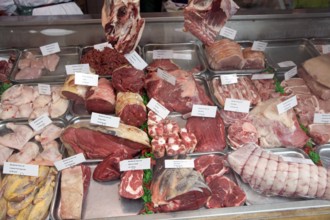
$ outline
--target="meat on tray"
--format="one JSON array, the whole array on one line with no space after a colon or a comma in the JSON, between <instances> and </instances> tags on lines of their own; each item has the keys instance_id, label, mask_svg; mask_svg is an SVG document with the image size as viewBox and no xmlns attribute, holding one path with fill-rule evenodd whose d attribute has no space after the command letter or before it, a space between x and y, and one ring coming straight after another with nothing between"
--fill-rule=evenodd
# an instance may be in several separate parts
<instances>
[{"instance_id":1,"label":"meat on tray","mask_svg":"<svg viewBox=\"0 0 330 220\"><path fill-rule=\"evenodd\" d=\"M195 135L197 139L197 145L194 152L207 152L222 151L226 148L225 131L224 124L219 114L217 113L215 118L195 117L190 117L187 121L187 125L186 123L187 130Z\"/></svg>"},{"instance_id":2,"label":"meat on tray","mask_svg":"<svg viewBox=\"0 0 330 220\"><path fill-rule=\"evenodd\" d=\"M247 119L248 115L248 113L235 112L231 111L226 111L222 109L220 111L220 115L224 122L225 126L228 126L240 120L241 121L245 121Z\"/></svg>"},{"instance_id":3,"label":"meat on tray","mask_svg":"<svg viewBox=\"0 0 330 220\"><path fill-rule=\"evenodd\" d=\"M130 171L126 171L123 173L119 187L119 192L120 196L129 199L137 199L141 198L144 194L143 186L143 179L144 171L142 170L132 170Z\"/></svg>"},{"instance_id":4,"label":"meat on tray","mask_svg":"<svg viewBox=\"0 0 330 220\"><path fill-rule=\"evenodd\" d=\"M244 66L241 68L246 69L261 69L265 68L265 56L263 52L261 51L255 51L250 47L246 48L244 48L242 52L243 52L244 62Z\"/></svg>"},{"instance_id":5,"label":"meat on tray","mask_svg":"<svg viewBox=\"0 0 330 220\"><path fill-rule=\"evenodd\" d=\"M114 88L117 92L126 92L141 93L144 87L144 80L145 76L144 72L133 67L129 65L125 65L116 69L112 74L112 84Z\"/></svg>"},{"instance_id":6,"label":"meat on tray","mask_svg":"<svg viewBox=\"0 0 330 220\"><path fill-rule=\"evenodd\" d=\"M280 96L280 93L276 92L275 89L275 80L271 79L260 79L256 80L252 80L252 82L255 87L256 88L261 99L261 101L265 101L271 98L274 98Z\"/></svg>"},{"instance_id":7,"label":"meat on tray","mask_svg":"<svg viewBox=\"0 0 330 220\"><path fill-rule=\"evenodd\" d=\"M74 83L75 79L75 75L71 75L67 77L64 83L63 87L61 91L61 96L66 98L66 99L74 101L74 102L83 103L85 102L85 99L88 88L87 86L79 85L77 85Z\"/></svg>"},{"instance_id":8,"label":"meat on tray","mask_svg":"<svg viewBox=\"0 0 330 220\"><path fill-rule=\"evenodd\" d=\"M320 145L323 144L329 143L330 141L330 125L328 124L311 124L308 126L309 134L316 143Z\"/></svg>"},{"instance_id":9,"label":"meat on tray","mask_svg":"<svg viewBox=\"0 0 330 220\"><path fill-rule=\"evenodd\" d=\"M211 105L211 100L207 96L203 88L198 83L194 78L192 73L179 69L175 70L166 72L176 78L176 82L175 86L166 81L162 79L158 76L157 72L152 72L148 73L146 78L145 85L149 99L154 98L169 110L181 113L187 113L191 111L193 104L198 104Z\"/></svg>"},{"instance_id":10,"label":"meat on tray","mask_svg":"<svg viewBox=\"0 0 330 220\"><path fill-rule=\"evenodd\" d=\"M257 130L252 123L248 121L238 120L237 121L229 126L227 131L228 135L227 137L230 144L231 148L236 149L237 149L246 143L258 143L258 134Z\"/></svg>"},{"instance_id":11,"label":"meat on tray","mask_svg":"<svg viewBox=\"0 0 330 220\"><path fill-rule=\"evenodd\" d=\"M280 156L264 150L257 145L251 143L244 146L236 151L229 154L227 159L232 169L241 177L244 182L249 184L254 190L262 194L270 196L281 196L293 198L313 198L330 199L330 195L329 186L330 182L328 171L323 167L312 164L308 164L291 162L286 161Z\"/></svg>"},{"instance_id":12,"label":"meat on tray","mask_svg":"<svg viewBox=\"0 0 330 220\"><path fill-rule=\"evenodd\" d=\"M173 62L172 60L168 59L155 59L157 60L153 60L146 68L147 72L157 72L158 67L159 68L165 71L170 71L179 69L180 67Z\"/></svg>"},{"instance_id":13,"label":"meat on tray","mask_svg":"<svg viewBox=\"0 0 330 220\"><path fill-rule=\"evenodd\" d=\"M104 78L100 78L98 81L98 86L94 86L89 88L86 93L85 101L85 105L88 112L91 113L93 112L105 114L110 114L115 112L115 107L116 97L114 89L110 81Z\"/></svg>"},{"instance_id":14,"label":"meat on tray","mask_svg":"<svg viewBox=\"0 0 330 220\"><path fill-rule=\"evenodd\" d=\"M14 63L17 58L14 54L11 54L8 60L9 61L3 60L1 60L0 63L0 82L7 83L10 81L9 79L12 68Z\"/></svg>"},{"instance_id":15,"label":"meat on tray","mask_svg":"<svg viewBox=\"0 0 330 220\"><path fill-rule=\"evenodd\" d=\"M108 42L120 53L125 54L129 53L135 49L138 44L144 29L145 21L144 19L140 17L140 0L128 0L124 1L110 0L106 0L103 5L102 12L102 24Z\"/></svg>"},{"instance_id":16,"label":"meat on tray","mask_svg":"<svg viewBox=\"0 0 330 220\"><path fill-rule=\"evenodd\" d=\"M210 154L209 155L205 155L197 157L194 161L194 165L196 170L202 174L207 183L211 181L214 177L218 176L222 176L229 171L228 167L225 164L224 157L222 156Z\"/></svg>"},{"instance_id":17,"label":"meat on tray","mask_svg":"<svg viewBox=\"0 0 330 220\"><path fill-rule=\"evenodd\" d=\"M220 31L230 17L236 13L239 8L234 1L230 0L210 0L204 1L192 0L184 9L184 28L191 33L196 37L202 42L207 45L209 45L213 43Z\"/></svg>"},{"instance_id":18,"label":"meat on tray","mask_svg":"<svg viewBox=\"0 0 330 220\"><path fill-rule=\"evenodd\" d=\"M217 78L212 79L212 84L214 92L214 95L218 101L221 106L224 106L226 98L228 98L246 100L250 101L252 105L254 105L258 104L261 100L261 99L258 92L252 82L250 78L246 76L236 78L238 79L238 83L233 84L221 85L221 79Z\"/></svg>"}]
</instances>

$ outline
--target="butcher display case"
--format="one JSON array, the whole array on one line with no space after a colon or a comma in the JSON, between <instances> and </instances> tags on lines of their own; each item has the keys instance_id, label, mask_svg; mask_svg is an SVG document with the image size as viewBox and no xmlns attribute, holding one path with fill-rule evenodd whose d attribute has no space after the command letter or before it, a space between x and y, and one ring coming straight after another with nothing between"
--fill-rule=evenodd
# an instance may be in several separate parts
<instances>
[{"instance_id":1,"label":"butcher display case","mask_svg":"<svg viewBox=\"0 0 330 220\"><path fill-rule=\"evenodd\" d=\"M283 71L288 69L281 69L274 64L283 61L287 61L292 55L295 62L302 62L321 53L323 42L330 42L330 12L322 10L310 10L254 11L243 10L236 14L227 22L226 26L237 30L236 41L246 42L259 41L268 41L271 45L270 49L275 51L281 47L283 51L281 53L287 57L281 60L272 52L273 57L268 57L267 64L276 70ZM31 17L27 16L15 17L0 17L0 49L16 49L24 51L29 48L36 48L42 45L58 42L61 47L80 48L101 43L106 41L101 24L100 15L84 15L82 16L41 16ZM198 210L151 214L147 215L137 215L138 208L134 202L134 210L127 210L115 201L117 210L105 211L105 216L99 216L95 212L87 214L88 210L84 210L85 216L97 216L103 219L132 219L136 220L161 219L296 219L330 219L330 201L317 199L278 199L272 200L268 198L255 196L253 201L238 207L207 209L203 208ZM206 67L206 60L200 60L199 56L203 57L201 43L192 35L188 32L183 31L183 15L179 13L147 13L142 15L147 21L139 45L142 49L141 57L144 52L149 60L152 48L170 48L174 45L181 45L180 50L184 50L187 54L196 58L201 64L201 71L197 75L211 80L215 73L211 69ZM115 193L115 190L107 192L105 187L98 189L105 192L94 193L95 198L88 197L88 203L93 204L93 199L105 199L106 203L112 203L106 194ZM306 157L303 151L283 149L274 151L278 154L291 154L302 158ZM100 206L105 205L104 209L112 209L104 203L99 202L95 203ZM58 205L56 198L51 207L53 211ZM326 154L327 149L321 147L319 151ZM86 163L94 168L96 161ZM244 183L238 178L237 182L244 188ZM49 218L58 219L57 213ZM197 55L190 51L197 51ZM112 189L117 187L113 185Z\"/></svg>"}]
</instances>

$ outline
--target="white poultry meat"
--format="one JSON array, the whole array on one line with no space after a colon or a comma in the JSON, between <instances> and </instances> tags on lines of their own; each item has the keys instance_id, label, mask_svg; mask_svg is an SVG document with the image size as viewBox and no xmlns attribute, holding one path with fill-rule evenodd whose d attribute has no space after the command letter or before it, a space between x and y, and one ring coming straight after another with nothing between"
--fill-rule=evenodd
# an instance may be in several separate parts
<instances>
[{"instance_id":1,"label":"white poultry meat","mask_svg":"<svg viewBox=\"0 0 330 220\"><path fill-rule=\"evenodd\" d=\"M14 150L15 149L13 149L0 145L0 165L3 165L4 163L10 156Z\"/></svg>"},{"instance_id":2,"label":"white poultry meat","mask_svg":"<svg viewBox=\"0 0 330 220\"><path fill-rule=\"evenodd\" d=\"M33 106L34 110L36 108L41 108L45 106L49 103L51 102L51 96L49 95L39 95L33 102Z\"/></svg>"},{"instance_id":3,"label":"white poultry meat","mask_svg":"<svg viewBox=\"0 0 330 220\"><path fill-rule=\"evenodd\" d=\"M44 129L40 135L36 135L35 138L38 142L40 142L43 146L51 142L60 137L61 134L63 130L63 128L61 128L53 124L50 124Z\"/></svg>"},{"instance_id":4,"label":"white poultry meat","mask_svg":"<svg viewBox=\"0 0 330 220\"><path fill-rule=\"evenodd\" d=\"M7 123L6 126L7 128L12 130L14 132L6 134L0 137L0 144L6 147L9 147L15 149L21 150L26 143L34 136L34 132L33 131L29 126L25 125L16 125L13 123Z\"/></svg>"},{"instance_id":5,"label":"white poultry meat","mask_svg":"<svg viewBox=\"0 0 330 220\"><path fill-rule=\"evenodd\" d=\"M42 145L43 149L44 149L42 153L39 154L36 158L34 162L34 164L50 166L53 166L55 162L62 159L62 155L59 151L59 145L57 141L52 141L44 145Z\"/></svg>"},{"instance_id":6,"label":"white poultry meat","mask_svg":"<svg viewBox=\"0 0 330 220\"><path fill-rule=\"evenodd\" d=\"M68 108L69 102L68 100L61 98L62 99L58 99L56 102L52 102L49 109L49 113L51 117L52 118L56 118L61 116L64 115L64 114Z\"/></svg>"},{"instance_id":7,"label":"white poultry meat","mask_svg":"<svg viewBox=\"0 0 330 220\"><path fill-rule=\"evenodd\" d=\"M17 106L13 105L1 105L0 108L0 118L4 120L7 119L9 119L16 118L16 114L17 115L19 110Z\"/></svg>"},{"instance_id":8,"label":"white poultry meat","mask_svg":"<svg viewBox=\"0 0 330 220\"><path fill-rule=\"evenodd\" d=\"M8 162L22 163L27 164L31 162L32 160L36 158L39 153L39 147L36 143L32 142L27 142L24 146L20 152L16 153L9 157Z\"/></svg>"},{"instance_id":9,"label":"white poultry meat","mask_svg":"<svg viewBox=\"0 0 330 220\"><path fill-rule=\"evenodd\" d=\"M31 102L29 103L23 104L18 107L18 115L17 113L16 118L29 118L29 117L33 110L33 106Z\"/></svg>"}]
</instances>

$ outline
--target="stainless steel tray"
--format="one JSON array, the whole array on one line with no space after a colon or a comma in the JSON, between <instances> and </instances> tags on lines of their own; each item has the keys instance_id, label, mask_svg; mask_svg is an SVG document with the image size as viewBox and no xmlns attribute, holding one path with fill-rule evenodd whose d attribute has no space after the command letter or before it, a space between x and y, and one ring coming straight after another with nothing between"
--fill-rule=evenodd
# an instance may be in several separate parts
<instances>
[{"instance_id":1,"label":"stainless steel tray","mask_svg":"<svg viewBox=\"0 0 330 220\"><path fill-rule=\"evenodd\" d=\"M269 62L269 55L267 51L264 51L265 59L265 67L261 69L250 69L224 70L217 70L210 67L207 57L207 54L205 50L205 45L202 46L203 50L203 56L206 61L207 67L209 71L210 74L235 74L233 73L240 74L249 74L261 72L268 68L273 68L273 64ZM253 42L247 41L237 41L237 43L241 45L242 51L244 48L251 47L252 47Z\"/></svg>"},{"instance_id":2,"label":"stainless steel tray","mask_svg":"<svg viewBox=\"0 0 330 220\"><path fill-rule=\"evenodd\" d=\"M82 219L96 219L110 217L129 216L133 215L137 215L142 208L143 207L143 203L141 199L136 200L132 200L126 199L121 197L118 192L119 188L120 180L111 181L107 182L100 182L94 181L91 176L91 179L87 194L84 201L82 215ZM55 187L55 193L51 207L51 218L54 220L60 220L59 211L60 202L61 194L60 186L61 178L61 172L60 172L57 183ZM90 161L82 163L90 168L93 175L93 173L95 168L99 162L99 160L94 161L90 160Z\"/></svg>"},{"instance_id":3,"label":"stainless steel tray","mask_svg":"<svg viewBox=\"0 0 330 220\"><path fill-rule=\"evenodd\" d=\"M15 83L41 82L64 82L67 76L66 72L65 65L79 64L80 59L81 49L78 47L60 47L61 51L57 54L60 58L59 62L54 72L50 72L50 71L44 68L42 71L42 74L40 78L36 79L28 80L29 79L21 80L17 80L15 79L16 75L19 71L18 64L19 60L18 60L12 73L10 77L10 80ZM19 59L24 59L27 52L31 52L37 56L37 57L42 56L41 52L39 48L29 48L31 49L27 49L23 50L21 55Z\"/></svg>"},{"instance_id":4,"label":"stainless steel tray","mask_svg":"<svg viewBox=\"0 0 330 220\"><path fill-rule=\"evenodd\" d=\"M256 205L271 204L288 202L301 201L305 201L309 199L304 199L288 198L277 196L265 196L256 192L246 183L242 181L240 176L235 173L235 175L237 179L238 184L245 192L247 196L247 200L246 203L248 206L252 205ZM305 153L303 150L296 148L273 148L269 149L264 149L270 151L278 155L290 157L301 158L305 158L309 159L309 158Z\"/></svg>"},{"instance_id":5,"label":"stainless steel tray","mask_svg":"<svg viewBox=\"0 0 330 220\"><path fill-rule=\"evenodd\" d=\"M321 162L324 167L328 169L329 167L330 169L330 143L322 145L316 147L316 153L318 153L320 157Z\"/></svg>"},{"instance_id":6,"label":"stainless steel tray","mask_svg":"<svg viewBox=\"0 0 330 220\"><path fill-rule=\"evenodd\" d=\"M323 54L322 47L322 45L330 45L330 38L312 38L314 39L310 39L311 44L312 44L317 51L321 54Z\"/></svg>"},{"instance_id":7,"label":"stainless steel tray","mask_svg":"<svg viewBox=\"0 0 330 220\"><path fill-rule=\"evenodd\" d=\"M153 51L156 50L173 50L174 53L181 54L184 56L191 56L191 59L170 59L182 69L188 71L195 69L193 68L197 68L200 70L194 75L199 75L205 71L206 69L206 65L204 60L201 54L200 46L194 43L174 43L170 44L146 44L143 48L143 57L145 61L149 64L153 61Z\"/></svg>"},{"instance_id":8,"label":"stainless steel tray","mask_svg":"<svg viewBox=\"0 0 330 220\"><path fill-rule=\"evenodd\" d=\"M19 58L21 54L21 51L16 49L1 49L0 52L0 57L3 58L8 58L9 66L9 74L7 78L8 81L10 81L10 77L16 65L17 61Z\"/></svg>"},{"instance_id":9,"label":"stainless steel tray","mask_svg":"<svg viewBox=\"0 0 330 220\"><path fill-rule=\"evenodd\" d=\"M268 55L268 62L277 70L283 71L292 69L294 67L279 67L278 63L286 61L292 61L298 66L305 61L311 58L319 55L319 53L312 45L307 39L294 39L290 40L278 40L266 41L268 44L265 51Z\"/></svg>"}]
</instances>

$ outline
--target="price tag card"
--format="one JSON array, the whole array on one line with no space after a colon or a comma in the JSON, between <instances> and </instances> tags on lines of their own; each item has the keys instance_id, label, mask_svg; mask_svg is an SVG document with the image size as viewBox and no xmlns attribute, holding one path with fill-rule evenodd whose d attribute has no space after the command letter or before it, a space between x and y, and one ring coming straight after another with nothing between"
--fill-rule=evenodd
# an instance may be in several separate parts
<instances>
[{"instance_id":1,"label":"price tag card","mask_svg":"<svg viewBox=\"0 0 330 220\"><path fill-rule=\"evenodd\" d=\"M153 50L153 59L172 59L173 57L173 50Z\"/></svg>"},{"instance_id":2,"label":"price tag card","mask_svg":"<svg viewBox=\"0 0 330 220\"><path fill-rule=\"evenodd\" d=\"M225 26L220 30L220 35L233 40L235 39L237 32L236 30L229 28Z\"/></svg>"},{"instance_id":3,"label":"price tag card","mask_svg":"<svg viewBox=\"0 0 330 220\"><path fill-rule=\"evenodd\" d=\"M98 78L99 76L95 74L91 74L79 73L76 72L75 75L75 81L74 81L76 85L93 86L98 86Z\"/></svg>"},{"instance_id":4,"label":"price tag card","mask_svg":"<svg viewBox=\"0 0 330 220\"><path fill-rule=\"evenodd\" d=\"M192 60L192 55L190 54L177 53L173 53L173 59L189 60Z\"/></svg>"},{"instance_id":5,"label":"price tag card","mask_svg":"<svg viewBox=\"0 0 330 220\"><path fill-rule=\"evenodd\" d=\"M144 158L142 159L136 159L126 160L120 161L120 171L138 170L141 170L150 169L151 165L150 164L150 158Z\"/></svg>"},{"instance_id":6,"label":"price tag card","mask_svg":"<svg viewBox=\"0 0 330 220\"><path fill-rule=\"evenodd\" d=\"M254 80L260 80L269 79L273 79L274 75L275 74L253 74L251 79Z\"/></svg>"},{"instance_id":7,"label":"price tag card","mask_svg":"<svg viewBox=\"0 0 330 220\"><path fill-rule=\"evenodd\" d=\"M322 53L325 54L330 53L330 45L322 45Z\"/></svg>"},{"instance_id":8,"label":"price tag card","mask_svg":"<svg viewBox=\"0 0 330 220\"><path fill-rule=\"evenodd\" d=\"M266 47L267 47L268 43L260 41L254 41L251 49L254 51L265 51Z\"/></svg>"},{"instance_id":9,"label":"price tag card","mask_svg":"<svg viewBox=\"0 0 330 220\"><path fill-rule=\"evenodd\" d=\"M153 111L159 116L163 119L165 119L168 115L170 112L169 110L164 107L164 106L154 99L153 98L148 102L147 106L149 109Z\"/></svg>"},{"instance_id":10,"label":"price tag card","mask_svg":"<svg viewBox=\"0 0 330 220\"><path fill-rule=\"evenodd\" d=\"M225 74L227 75L222 75L220 76L221 82L222 85L233 84L237 83L238 82L237 75L235 74Z\"/></svg>"},{"instance_id":11,"label":"price tag card","mask_svg":"<svg viewBox=\"0 0 330 220\"><path fill-rule=\"evenodd\" d=\"M60 48L58 43L56 43L58 42L54 43L43 46L40 47L41 52L43 56L45 56L59 52L60 52Z\"/></svg>"},{"instance_id":12,"label":"price tag card","mask_svg":"<svg viewBox=\"0 0 330 220\"><path fill-rule=\"evenodd\" d=\"M291 78L297 74L297 67L295 67L290 70L284 73L285 80L287 80Z\"/></svg>"},{"instance_id":13,"label":"price tag card","mask_svg":"<svg viewBox=\"0 0 330 220\"><path fill-rule=\"evenodd\" d=\"M286 61L278 63L278 66L282 68L294 66L296 66L296 64L292 61Z\"/></svg>"},{"instance_id":14,"label":"price tag card","mask_svg":"<svg viewBox=\"0 0 330 220\"><path fill-rule=\"evenodd\" d=\"M89 64L74 64L72 65L65 65L66 73L68 75L72 75L76 73L76 72L85 73L90 73L90 68Z\"/></svg>"},{"instance_id":15,"label":"price tag card","mask_svg":"<svg viewBox=\"0 0 330 220\"><path fill-rule=\"evenodd\" d=\"M51 88L49 84L38 84L38 90L39 94L44 95L51 95Z\"/></svg>"},{"instance_id":16,"label":"price tag card","mask_svg":"<svg viewBox=\"0 0 330 220\"><path fill-rule=\"evenodd\" d=\"M194 162L194 160L192 159L175 159L171 160L165 160L165 168L193 168L195 167Z\"/></svg>"},{"instance_id":17,"label":"price tag card","mask_svg":"<svg viewBox=\"0 0 330 220\"><path fill-rule=\"evenodd\" d=\"M282 156L283 160L287 162L300 163L305 164L309 164L314 165L313 161L310 159L302 158L290 157Z\"/></svg>"},{"instance_id":18,"label":"price tag card","mask_svg":"<svg viewBox=\"0 0 330 220\"><path fill-rule=\"evenodd\" d=\"M244 113L248 113L250 108L250 101L246 100L234 99L226 98L225 103L224 110L227 111L239 112Z\"/></svg>"},{"instance_id":19,"label":"price tag card","mask_svg":"<svg viewBox=\"0 0 330 220\"><path fill-rule=\"evenodd\" d=\"M121 118L108 115L101 114L93 112L92 111L90 122L91 124L95 124L99 125L112 127L117 128L118 128L120 123L120 119Z\"/></svg>"},{"instance_id":20,"label":"price tag card","mask_svg":"<svg viewBox=\"0 0 330 220\"><path fill-rule=\"evenodd\" d=\"M137 69L142 70L146 67L148 66L148 65L136 51L134 51L132 52L124 55L127 60L128 60L131 65Z\"/></svg>"},{"instance_id":21,"label":"price tag card","mask_svg":"<svg viewBox=\"0 0 330 220\"><path fill-rule=\"evenodd\" d=\"M217 107L215 106L200 105L196 105L194 104L192 109L191 116L204 117L215 118L217 110Z\"/></svg>"},{"instance_id":22,"label":"price tag card","mask_svg":"<svg viewBox=\"0 0 330 220\"><path fill-rule=\"evenodd\" d=\"M182 26L181 28L177 28L173 29L177 32L180 32L185 33L185 32Z\"/></svg>"},{"instance_id":23,"label":"price tag card","mask_svg":"<svg viewBox=\"0 0 330 220\"><path fill-rule=\"evenodd\" d=\"M294 96L284 101L277 105L277 109L279 114L281 114L291 109L297 105L297 100L296 96Z\"/></svg>"},{"instance_id":24,"label":"price tag card","mask_svg":"<svg viewBox=\"0 0 330 220\"><path fill-rule=\"evenodd\" d=\"M314 118L313 122L315 123L326 124L330 124L330 113L325 113L327 114L321 113L316 113L314 114Z\"/></svg>"},{"instance_id":25,"label":"price tag card","mask_svg":"<svg viewBox=\"0 0 330 220\"><path fill-rule=\"evenodd\" d=\"M38 177L39 171L39 167L38 165L34 165L17 163L8 162L4 162L3 170L3 174L11 174L18 175L31 176Z\"/></svg>"},{"instance_id":26,"label":"price tag card","mask_svg":"<svg viewBox=\"0 0 330 220\"><path fill-rule=\"evenodd\" d=\"M96 44L92 47L94 47L94 49L101 51L103 51L105 47L109 47L109 48L113 49L112 45L110 43L106 42L98 44Z\"/></svg>"},{"instance_id":27,"label":"price tag card","mask_svg":"<svg viewBox=\"0 0 330 220\"><path fill-rule=\"evenodd\" d=\"M165 71L159 68L157 70L157 76L162 79L168 82L174 86L175 86L176 82L176 78L170 74L169 74Z\"/></svg>"},{"instance_id":28,"label":"price tag card","mask_svg":"<svg viewBox=\"0 0 330 220\"><path fill-rule=\"evenodd\" d=\"M8 62L9 58L10 57L0 57L0 61L4 61Z\"/></svg>"},{"instance_id":29,"label":"price tag card","mask_svg":"<svg viewBox=\"0 0 330 220\"><path fill-rule=\"evenodd\" d=\"M46 115L48 114L44 114L42 115L31 122L29 124L33 129L35 131L39 131L44 128L48 125L52 123L52 120Z\"/></svg>"},{"instance_id":30,"label":"price tag card","mask_svg":"<svg viewBox=\"0 0 330 220\"><path fill-rule=\"evenodd\" d=\"M57 170L60 171L64 169L69 168L82 163L86 161L86 160L83 153L79 153L79 154L74 155L70 157L66 158L65 159L54 162L54 164Z\"/></svg>"}]
</instances>

